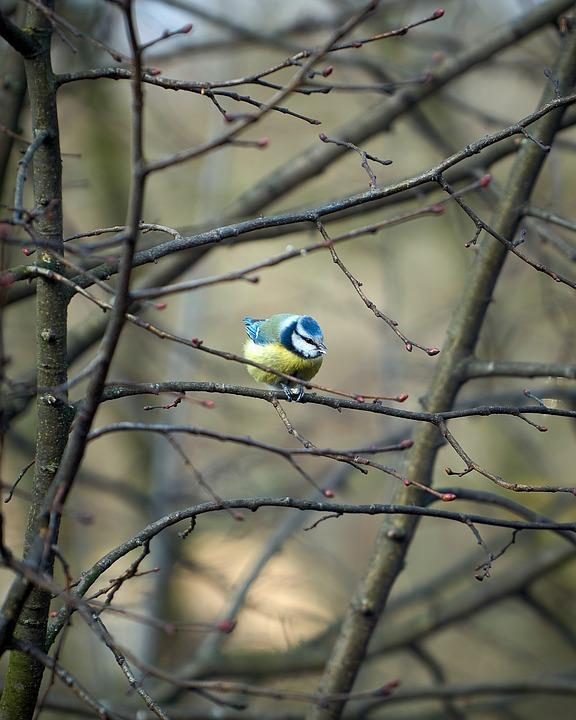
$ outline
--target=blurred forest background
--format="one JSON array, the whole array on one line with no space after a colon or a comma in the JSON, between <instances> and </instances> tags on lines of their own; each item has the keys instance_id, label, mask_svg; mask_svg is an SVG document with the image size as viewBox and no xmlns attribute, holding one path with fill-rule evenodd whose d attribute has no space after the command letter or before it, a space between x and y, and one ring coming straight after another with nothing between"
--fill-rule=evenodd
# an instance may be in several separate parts
<instances>
[{"instance_id":1,"label":"blurred forest background","mask_svg":"<svg viewBox=\"0 0 576 720\"><path fill-rule=\"evenodd\" d=\"M178 676L241 681L263 687L315 692L343 616L364 572L383 518L345 515L310 528L320 515L266 507L238 522L225 511L200 517L191 535L181 539L182 523L155 536L136 576L123 584L103 618L115 640L145 662ZM347 703L346 718L573 718L576 687L576 617L573 548L555 533L522 531L481 583L474 577L487 555L465 523L422 519L354 689L358 691L401 680L391 698ZM405 93L420 93L445 64L488 42L513 22L551 3L528 0L446 0L443 17L396 37L329 54L317 68L334 67L310 82L333 87L329 93L293 94L280 104L322 123L318 125L271 111L241 136L245 140L267 139L262 148L229 145L149 176L141 220L190 234L251 217L313 207L370 189L357 152L349 152L257 207L249 205L251 188L282 181L282 171L314 153L333 149L318 137L340 138ZM325 249L252 273L259 282L226 282L153 300L139 312L148 321L180 336L201 339L209 346L240 355L245 338L242 317L288 312L314 315L324 330L328 353L316 382L355 395L410 395L400 408L420 412L440 357L406 349L402 341L366 307ZM164 436L123 431L91 441L64 516L58 545L73 578L150 523L170 512L218 497L316 497L315 489L284 459L254 448L187 435L177 435L191 466ZM339 255L381 311L394 318L408 338L441 349L475 255L473 222L438 186L426 185L325 221L331 236L426 208L421 215L337 246ZM380 188L421 173L467 145L518 121L537 108L562 43L558 23L548 20L534 32L466 69L357 145L392 165L371 164ZM146 67L158 67L161 78L212 81L249 76L305 48L317 47L364 3L342 0L279 3L272 0L139 0L134 4L142 44L192 21L192 31L155 44L144 54ZM475 353L479 359L557 364L566 370L546 377L480 377L469 381L458 395L457 407L535 404L523 395L526 388L550 407L574 410L575 327L574 290L510 256L499 279ZM65 83L57 93L63 168L64 236L124 224L130 183L130 82L99 79ZM574 485L574 417L532 417L549 429L544 433L511 416L461 418L449 425L468 454L482 466L513 484ZM102 403L94 427L122 421L200 426L283 447L299 447L269 402L240 395L193 393L167 410L175 395L138 395ZM36 409L27 391L35 363L34 280L3 288L4 401L23 404L7 425L2 455L3 495L35 454ZM576 252L574 206L576 133L569 126L555 138L530 203L566 220L565 227L526 215L524 253L572 279ZM129 323L123 331L107 382L211 381L239 386L253 385L243 366L158 338ZM153 160L207 142L230 126L204 95L145 84L145 156ZM52 59L56 74L116 65L87 35L129 55L120 8L101 0L57 2L54 11L71 25L56 22ZM415 422L377 414L295 403L283 407L296 430L320 448L362 448L397 443L412 436ZM165 263L182 261L180 282L227 273L321 240L314 226L299 223L212 246L195 262L188 251L133 271L136 286ZM105 706L125 717L154 717L129 689L108 648L78 616L65 631L59 659ZM241 712L173 687L139 670L145 686L171 718L308 718L309 706L293 700L221 695L249 706ZM334 482L336 503L389 503L400 482L372 468L366 475L324 456L297 459L322 488ZM565 493L513 494L473 471L462 478L448 478L444 468L465 469L452 447L444 445L436 458L433 485L491 491L559 522L574 519L574 497ZM505 140L509 153L484 167L475 155L476 171L453 185L474 186L464 198L487 222L505 186L519 139ZM84 340L107 319L95 305L77 293L69 306L70 379L88 367L95 345ZM362 39L430 16L437 5L426 0L385 1L352 35ZM4 543L20 556L34 473L31 468L4 509ZM42 718L94 716L57 681L39 711ZM2 183L2 204L11 209L18 162L28 143L15 139ZM509 517L506 510L457 499L441 509ZM512 540L509 528L481 528L483 540L494 553ZM93 586L92 593L122 574L137 557L138 550L113 565ZM16 244L2 246L4 269L29 262ZM456 688L454 695L394 699L414 689ZM371 456L403 473L408 451ZM231 89L265 102L275 90L253 85ZM152 247L171 238L163 232L142 233L137 247ZM32 137L27 99L13 131ZM2 3L2 9L21 26L26 3ZM225 97L219 101L230 113L246 113L248 106ZM86 377L69 389L72 403L85 396ZM0 73L14 50L0 40ZM291 66L268 79L282 85L295 73ZM529 684L558 683L558 692L529 690ZM27 181L23 206L34 207L31 183ZM14 573L2 568L0 582L7 591ZM463 692L475 684L487 685L486 692ZM486 172L493 177L487 188L477 182ZM108 301L105 289L92 287L92 293ZM59 562L54 578L66 582ZM72 241L79 247L100 238Z\"/></svg>"}]
</instances>

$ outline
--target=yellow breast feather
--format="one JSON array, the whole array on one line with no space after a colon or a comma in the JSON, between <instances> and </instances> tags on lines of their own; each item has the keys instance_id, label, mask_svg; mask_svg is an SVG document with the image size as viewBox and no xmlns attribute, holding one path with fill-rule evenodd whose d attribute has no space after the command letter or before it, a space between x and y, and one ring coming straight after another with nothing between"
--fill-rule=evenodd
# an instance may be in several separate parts
<instances>
[{"instance_id":1,"label":"yellow breast feather","mask_svg":"<svg viewBox=\"0 0 576 720\"><path fill-rule=\"evenodd\" d=\"M289 350L279 343L270 343L266 345L259 345L248 339L244 347L244 354L245 358L273 368L283 373L305 380L309 380L316 375L322 363L323 357L311 359L303 358ZM280 377L252 366L247 366L248 373L257 381L271 385L277 385L283 381Z\"/></svg>"}]
</instances>

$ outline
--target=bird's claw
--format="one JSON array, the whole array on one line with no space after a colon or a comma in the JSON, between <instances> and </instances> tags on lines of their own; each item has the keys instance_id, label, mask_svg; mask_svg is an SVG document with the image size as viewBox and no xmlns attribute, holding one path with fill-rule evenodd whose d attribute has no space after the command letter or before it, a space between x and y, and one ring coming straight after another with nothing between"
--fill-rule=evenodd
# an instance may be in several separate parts
<instances>
[{"instance_id":1,"label":"bird's claw","mask_svg":"<svg viewBox=\"0 0 576 720\"><path fill-rule=\"evenodd\" d=\"M286 397L287 401L292 402L293 400L297 402L301 401L305 391L304 386L300 385L296 386L291 386L286 384L282 384L281 387Z\"/></svg>"},{"instance_id":2,"label":"bird's claw","mask_svg":"<svg viewBox=\"0 0 576 720\"><path fill-rule=\"evenodd\" d=\"M304 386L300 385L296 387L292 388L292 393L294 396L296 401L299 402L302 400L305 391Z\"/></svg>"}]
</instances>

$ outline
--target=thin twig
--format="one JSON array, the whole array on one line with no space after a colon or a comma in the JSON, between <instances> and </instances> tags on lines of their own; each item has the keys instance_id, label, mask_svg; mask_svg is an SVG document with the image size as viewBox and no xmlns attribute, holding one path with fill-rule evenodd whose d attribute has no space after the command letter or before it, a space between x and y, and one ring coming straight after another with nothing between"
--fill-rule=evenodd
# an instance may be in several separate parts
<instances>
[{"instance_id":1,"label":"thin twig","mask_svg":"<svg viewBox=\"0 0 576 720\"><path fill-rule=\"evenodd\" d=\"M538 262L534 261L518 249L518 244L505 237L480 218L478 214L460 197L455 197L456 201L473 222L476 228L476 233L472 241L468 241L467 245L471 245L475 243L481 231L484 230L501 243L507 250L511 252L537 271L547 275L557 282L566 285L572 289L576 289L576 282ZM449 194L453 195L453 189L440 173L437 177L438 184Z\"/></svg>"},{"instance_id":2,"label":"thin twig","mask_svg":"<svg viewBox=\"0 0 576 720\"><path fill-rule=\"evenodd\" d=\"M90 694L73 675L34 644L23 639L13 639L14 647L24 653L32 657L54 673L79 699L83 703L89 707L95 712L97 716L103 720L111 720L124 718L125 717L109 710Z\"/></svg>"},{"instance_id":3,"label":"thin twig","mask_svg":"<svg viewBox=\"0 0 576 720\"><path fill-rule=\"evenodd\" d=\"M328 249L332 257L333 262L338 266L349 280L367 308L373 312L375 316L383 320L403 342L406 350L410 353L415 346L427 353L430 357L439 354L440 350L435 347L427 347L407 338L398 328L398 323L394 320L380 311L373 301L368 298L362 289L362 284L351 272L342 261L339 256L334 247L334 243L328 234L322 222L317 219L316 226L324 239L325 245Z\"/></svg>"},{"instance_id":4,"label":"thin twig","mask_svg":"<svg viewBox=\"0 0 576 720\"><path fill-rule=\"evenodd\" d=\"M361 156L361 164L368 175L369 179L369 187L374 189L377 185L377 179L368 162L368 159L386 166L392 164L393 160L383 160L375 156L368 153L352 143L329 137L324 133L320 133L319 137L322 142L335 144L347 148L356 152Z\"/></svg>"},{"instance_id":5,"label":"thin twig","mask_svg":"<svg viewBox=\"0 0 576 720\"><path fill-rule=\"evenodd\" d=\"M454 437L447 427L444 419L440 418L438 423L438 427L443 436L450 445L464 462L466 466L463 471L457 472L448 467L445 468L446 474L451 476L455 475L461 477L473 471L477 472L501 487L516 492L520 492L567 493L576 496L576 488L572 487L553 485L529 485L522 483L508 482L498 475L490 472L484 468L478 463L471 459Z\"/></svg>"},{"instance_id":6,"label":"thin twig","mask_svg":"<svg viewBox=\"0 0 576 720\"><path fill-rule=\"evenodd\" d=\"M18 485L26 473L35 463L36 459L34 457L29 463L25 465L19 473L15 481L11 486L5 499L4 498L4 503L8 503L12 498L15 491Z\"/></svg>"},{"instance_id":7,"label":"thin twig","mask_svg":"<svg viewBox=\"0 0 576 720\"><path fill-rule=\"evenodd\" d=\"M38 149L49 137L49 133L46 129L39 132L32 143L28 147L18 163L18 167L15 186L13 217L13 222L17 223L22 220L23 212L23 204L24 186L27 175L28 167L35 153Z\"/></svg>"}]
</instances>

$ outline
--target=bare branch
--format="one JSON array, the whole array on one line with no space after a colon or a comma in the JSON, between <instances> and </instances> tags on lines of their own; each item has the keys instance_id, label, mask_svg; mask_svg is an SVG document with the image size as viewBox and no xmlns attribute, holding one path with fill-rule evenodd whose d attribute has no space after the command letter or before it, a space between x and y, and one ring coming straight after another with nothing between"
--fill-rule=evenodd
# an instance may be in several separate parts
<instances>
[{"instance_id":1,"label":"bare branch","mask_svg":"<svg viewBox=\"0 0 576 720\"><path fill-rule=\"evenodd\" d=\"M19 222L22 218L23 210L23 202L24 184L26 179L28 167L33 158L35 152L46 140L49 136L48 130L42 130L36 137L26 150L24 154L18 163L18 171L16 180L14 204L13 219L15 223Z\"/></svg>"},{"instance_id":2,"label":"bare branch","mask_svg":"<svg viewBox=\"0 0 576 720\"><path fill-rule=\"evenodd\" d=\"M370 166L367 160L371 160L385 166L392 164L393 161L389 160L383 160L362 150L352 143L328 137L325 133L321 133L319 137L322 142L334 144L357 152L361 158L361 164L368 175L370 188L375 188L377 184L377 179Z\"/></svg>"},{"instance_id":3,"label":"bare branch","mask_svg":"<svg viewBox=\"0 0 576 720\"><path fill-rule=\"evenodd\" d=\"M397 322L380 311L373 302L365 294L362 289L362 284L349 270L344 264L335 250L333 242L322 223L317 221L317 227L323 237L326 246L329 250L333 260L347 277L366 306L369 309L379 318L383 320L404 343L405 349L410 353L415 346L420 349L430 356L435 356L441 351L435 347L426 347L412 340L410 340L399 330Z\"/></svg>"},{"instance_id":4,"label":"bare branch","mask_svg":"<svg viewBox=\"0 0 576 720\"><path fill-rule=\"evenodd\" d=\"M573 537L576 532L576 523L557 523L547 520L514 520L448 511L413 505L382 504L356 505L323 500L308 500L289 497L279 498L251 498L227 499L220 504L211 501L173 512L143 528L139 533L112 550L98 560L96 564L84 572L74 590L74 595L80 598L86 593L95 581L115 563L130 552L140 547L168 527L192 518L196 520L202 515L229 509L244 509L254 512L263 507L291 508L313 512L370 515L400 515L438 518L466 524L467 519L476 525L480 525L527 530L551 530L569 534ZM50 645L62 627L64 613L60 611L49 629ZM569 553L561 556L573 557L572 548Z\"/></svg>"},{"instance_id":5,"label":"bare branch","mask_svg":"<svg viewBox=\"0 0 576 720\"><path fill-rule=\"evenodd\" d=\"M486 377L562 377L570 379L576 379L576 365L568 363L546 363L515 361L487 361L475 359L470 359L465 366L466 379Z\"/></svg>"},{"instance_id":6,"label":"bare branch","mask_svg":"<svg viewBox=\"0 0 576 720\"><path fill-rule=\"evenodd\" d=\"M531 259L519 250L516 243L497 231L487 223L481 219L477 213L461 198L455 198L458 204L470 218L474 223L476 227L476 232L474 238L465 244L468 246L475 245L479 235L483 230L502 243L504 247L522 260L534 269L547 275L557 282L564 284L573 289L576 289L576 282L564 276L542 264ZM450 185L446 181L440 173L438 176L438 183L446 192L452 195L453 191Z\"/></svg>"},{"instance_id":7,"label":"bare branch","mask_svg":"<svg viewBox=\"0 0 576 720\"><path fill-rule=\"evenodd\" d=\"M576 231L576 222L566 219L546 210L534 207L526 207L523 212L524 216L535 217L555 225L574 231Z\"/></svg>"},{"instance_id":8,"label":"bare branch","mask_svg":"<svg viewBox=\"0 0 576 720\"><path fill-rule=\"evenodd\" d=\"M25 58L29 58L38 53L39 47L37 43L30 34L25 32L14 23L2 12L0 12L0 36L4 38L15 50Z\"/></svg>"},{"instance_id":9,"label":"bare branch","mask_svg":"<svg viewBox=\"0 0 576 720\"><path fill-rule=\"evenodd\" d=\"M14 639L14 647L24 653L29 655L49 669L53 671L60 681L70 689L79 699L83 703L97 714L97 716L103 720L124 720L125 716L111 711L90 694L73 675L35 645L27 640L19 639Z\"/></svg>"}]
</instances>

